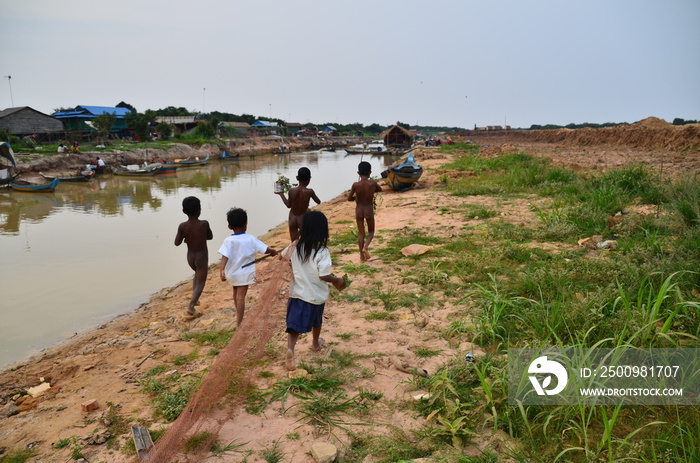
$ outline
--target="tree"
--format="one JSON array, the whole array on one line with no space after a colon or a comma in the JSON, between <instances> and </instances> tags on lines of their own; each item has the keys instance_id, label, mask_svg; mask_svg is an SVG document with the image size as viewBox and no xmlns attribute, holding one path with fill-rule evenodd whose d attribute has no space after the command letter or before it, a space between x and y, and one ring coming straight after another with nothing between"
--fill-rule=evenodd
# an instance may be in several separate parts
<instances>
[{"instance_id":1,"label":"tree","mask_svg":"<svg viewBox=\"0 0 700 463\"><path fill-rule=\"evenodd\" d=\"M113 126L117 121L116 114L103 113L95 117L92 121L92 127L94 128L95 138L104 144L106 144L110 133Z\"/></svg>"},{"instance_id":2,"label":"tree","mask_svg":"<svg viewBox=\"0 0 700 463\"><path fill-rule=\"evenodd\" d=\"M166 122L162 122L157 125L155 130L159 134L162 139L167 139L171 138L174 132L174 125Z\"/></svg>"},{"instance_id":3,"label":"tree","mask_svg":"<svg viewBox=\"0 0 700 463\"><path fill-rule=\"evenodd\" d=\"M156 115L153 110L146 110L146 112L142 114L135 111L130 112L126 117L127 127L133 131L140 141L145 141L150 140L150 124L155 123Z\"/></svg>"}]
</instances>

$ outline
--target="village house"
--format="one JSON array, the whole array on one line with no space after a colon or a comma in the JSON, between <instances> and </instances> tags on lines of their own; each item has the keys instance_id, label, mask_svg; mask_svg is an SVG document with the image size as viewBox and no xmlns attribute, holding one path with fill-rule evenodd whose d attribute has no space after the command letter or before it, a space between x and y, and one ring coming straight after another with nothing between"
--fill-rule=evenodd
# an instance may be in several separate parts
<instances>
[{"instance_id":1,"label":"village house","mask_svg":"<svg viewBox=\"0 0 700 463\"><path fill-rule=\"evenodd\" d=\"M110 107L79 105L72 110L64 111L60 111L53 114L53 117L61 121L65 131L83 134L91 134L94 130L90 123L95 117L104 114L112 114L117 118L111 129L111 133L119 133L127 130L126 116L132 111L125 107Z\"/></svg>"},{"instance_id":2,"label":"village house","mask_svg":"<svg viewBox=\"0 0 700 463\"><path fill-rule=\"evenodd\" d=\"M10 134L18 137L33 136L47 141L56 140L64 137L64 128L61 121L27 106L21 107L10 108L0 111L0 129L6 129Z\"/></svg>"}]
</instances>

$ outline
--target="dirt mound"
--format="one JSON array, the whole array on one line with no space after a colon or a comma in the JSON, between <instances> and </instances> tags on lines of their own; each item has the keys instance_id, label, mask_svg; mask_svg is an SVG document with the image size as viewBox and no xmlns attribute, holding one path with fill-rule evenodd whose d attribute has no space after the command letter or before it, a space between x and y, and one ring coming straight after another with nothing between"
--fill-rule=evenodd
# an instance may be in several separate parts
<instances>
[{"instance_id":1,"label":"dirt mound","mask_svg":"<svg viewBox=\"0 0 700 463\"><path fill-rule=\"evenodd\" d=\"M653 117L648 117L632 125L634 126L646 128L657 129L666 129L673 126L661 118Z\"/></svg>"}]
</instances>

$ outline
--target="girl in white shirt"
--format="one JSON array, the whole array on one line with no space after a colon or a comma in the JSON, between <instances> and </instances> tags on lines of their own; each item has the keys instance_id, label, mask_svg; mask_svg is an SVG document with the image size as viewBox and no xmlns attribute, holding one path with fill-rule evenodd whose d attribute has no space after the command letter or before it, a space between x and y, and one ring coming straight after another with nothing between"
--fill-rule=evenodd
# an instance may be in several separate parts
<instances>
[{"instance_id":1,"label":"girl in white shirt","mask_svg":"<svg viewBox=\"0 0 700 463\"><path fill-rule=\"evenodd\" d=\"M321 349L325 342L320 336L324 307L330 291L328 284L332 284L339 290L345 289L346 285L343 279L332 275L331 270L332 262L327 245L329 234L327 217L321 211L307 211L303 217L299 239L291 258L293 277L288 304L286 318L288 338L288 348L286 354L286 367L290 372L296 369L294 354L294 349L300 333L312 332L312 350L317 351Z\"/></svg>"}]
</instances>

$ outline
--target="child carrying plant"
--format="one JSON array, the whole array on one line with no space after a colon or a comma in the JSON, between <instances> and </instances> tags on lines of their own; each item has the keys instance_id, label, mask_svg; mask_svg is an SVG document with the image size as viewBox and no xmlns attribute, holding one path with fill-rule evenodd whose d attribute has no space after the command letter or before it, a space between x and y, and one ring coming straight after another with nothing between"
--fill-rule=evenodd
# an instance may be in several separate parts
<instances>
[{"instance_id":1,"label":"child carrying plant","mask_svg":"<svg viewBox=\"0 0 700 463\"><path fill-rule=\"evenodd\" d=\"M299 237L299 233L303 216L308 209L311 198L318 204L321 202L315 193L313 189L308 188L311 177L311 172L307 167L303 167L298 170L297 180L299 181L299 186L291 188L288 193L288 198L284 196L284 192L277 192L280 196L284 203L290 210L288 218L288 224L291 241L293 242Z\"/></svg>"},{"instance_id":2,"label":"child carrying plant","mask_svg":"<svg viewBox=\"0 0 700 463\"><path fill-rule=\"evenodd\" d=\"M324 308L330 292L329 283L339 290L346 288L346 284L343 278L334 276L331 272L332 263L330 253L327 247L329 235L328 221L325 215L319 211L307 211L303 216L300 235L297 245L291 256L291 261L293 276L287 310L286 320L288 339L288 344L285 361L287 370L292 371L296 369L294 349L300 333L312 332L312 350L319 351L326 342L320 337Z\"/></svg>"},{"instance_id":3,"label":"child carrying plant","mask_svg":"<svg viewBox=\"0 0 700 463\"><path fill-rule=\"evenodd\" d=\"M245 311L245 299L249 285L255 283L255 257L257 253L275 255L277 251L269 247L257 238L246 233L248 220L246 211L239 208L232 208L227 214L228 226L234 233L225 239L218 252L222 255L220 266L220 281L228 281L232 285L234 304L237 315L236 326L239 327L243 320Z\"/></svg>"}]
</instances>

